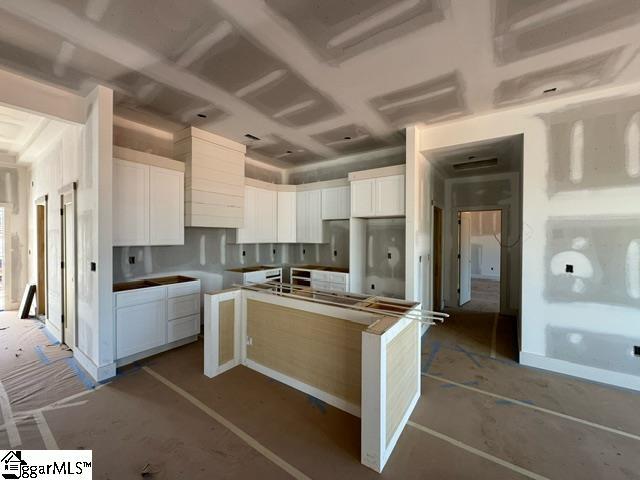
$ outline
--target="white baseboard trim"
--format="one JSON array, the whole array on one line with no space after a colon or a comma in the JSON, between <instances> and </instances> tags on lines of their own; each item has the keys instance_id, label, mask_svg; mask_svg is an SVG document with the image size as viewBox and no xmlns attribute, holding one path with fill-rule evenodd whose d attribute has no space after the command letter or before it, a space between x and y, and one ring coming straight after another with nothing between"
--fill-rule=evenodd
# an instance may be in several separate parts
<instances>
[{"instance_id":1,"label":"white baseboard trim","mask_svg":"<svg viewBox=\"0 0 640 480\"><path fill-rule=\"evenodd\" d=\"M345 400L330 394L310 385L304 383L300 381L250 360L246 359L244 363L245 366L303 392L321 400L328 404L360 418L361 414L360 407Z\"/></svg>"},{"instance_id":2,"label":"white baseboard trim","mask_svg":"<svg viewBox=\"0 0 640 480\"><path fill-rule=\"evenodd\" d=\"M595 367L587 366L531 353L521 351L519 355L520 363L528 366L556 372L597 382L640 391L640 376L636 376L628 374L606 370Z\"/></svg>"},{"instance_id":3,"label":"white baseboard trim","mask_svg":"<svg viewBox=\"0 0 640 480\"><path fill-rule=\"evenodd\" d=\"M92 377L94 381L99 382L106 380L115 376L116 374L116 364L114 363L98 366L77 347L73 351L74 357L83 369Z\"/></svg>"},{"instance_id":4,"label":"white baseboard trim","mask_svg":"<svg viewBox=\"0 0 640 480\"><path fill-rule=\"evenodd\" d=\"M45 327L50 334L54 338L59 342L63 341L62 340L62 334L61 330L57 327L47 318L46 318L44 324L45 322Z\"/></svg>"}]
</instances>

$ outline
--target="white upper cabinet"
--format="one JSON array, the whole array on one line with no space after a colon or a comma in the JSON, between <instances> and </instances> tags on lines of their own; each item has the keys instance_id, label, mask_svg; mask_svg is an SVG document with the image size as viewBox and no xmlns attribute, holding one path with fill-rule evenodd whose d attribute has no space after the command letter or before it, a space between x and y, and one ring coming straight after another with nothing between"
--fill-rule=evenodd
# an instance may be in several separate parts
<instances>
[{"instance_id":1,"label":"white upper cabinet","mask_svg":"<svg viewBox=\"0 0 640 480\"><path fill-rule=\"evenodd\" d=\"M322 190L309 190L307 191L298 191L296 195L297 225L297 242L302 243L324 243L324 234L322 214Z\"/></svg>"},{"instance_id":2,"label":"white upper cabinet","mask_svg":"<svg viewBox=\"0 0 640 480\"><path fill-rule=\"evenodd\" d=\"M351 182L351 216L356 217L371 217L375 216L375 201L374 197L375 191L375 179L365 179Z\"/></svg>"},{"instance_id":3,"label":"white upper cabinet","mask_svg":"<svg viewBox=\"0 0 640 480\"><path fill-rule=\"evenodd\" d=\"M322 220L349 219L350 215L350 190L349 186L338 187L326 188L322 190Z\"/></svg>"},{"instance_id":4,"label":"white upper cabinet","mask_svg":"<svg viewBox=\"0 0 640 480\"><path fill-rule=\"evenodd\" d=\"M383 177L375 178L375 211L377 216L401 216L405 215L405 175L394 175Z\"/></svg>"},{"instance_id":5,"label":"white upper cabinet","mask_svg":"<svg viewBox=\"0 0 640 480\"><path fill-rule=\"evenodd\" d=\"M149 241L149 169L147 165L137 163L119 159L114 159L113 166L113 246L127 246L148 245Z\"/></svg>"},{"instance_id":6,"label":"white upper cabinet","mask_svg":"<svg viewBox=\"0 0 640 480\"><path fill-rule=\"evenodd\" d=\"M282 243L296 243L296 226L297 222L296 201L296 191L279 191L277 194L277 242Z\"/></svg>"},{"instance_id":7,"label":"white upper cabinet","mask_svg":"<svg viewBox=\"0 0 640 480\"><path fill-rule=\"evenodd\" d=\"M277 192L248 185L246 185L244 194L245 198L244 227L237 230L236 243L275 243L277 240Z\"/></svg>"},{"instance_id":8,"label":"white upper cabinet","mask_svg":"<svg viewBox=\"0 0 640 480\"><path fill-rule=\"evenodd\" d=\"M169 245L184 244L184 173L162 168L150 167L149 174L149 191L150 207L149 230L151 245Z\"/></svg>"},{"instance_id":9,"label":"white upper cabinet","mask_svg":"<svg viewBox=\"0 0 640 480\"><path fill-rule=\"evenodd\" d=\"M174 160L128 149L114 146L114 154L128 159L115 158L113 164L113 246L166 245L184 245L184 164Z\"/></svg>"},{"instance_id":10,"label":"white upper cabinet","mask_svg":"<svg viewBox=\"0 0 640 480\"><path fill-rule=\"evenodd\" d=\"M351 180L351 216L367 218L374 217L384 217L405 216L405 174L397 174L395 175L385 175L368 178L358 179ZM356 173L362 175L361 171Z\"/></svg>"}]
</instances>

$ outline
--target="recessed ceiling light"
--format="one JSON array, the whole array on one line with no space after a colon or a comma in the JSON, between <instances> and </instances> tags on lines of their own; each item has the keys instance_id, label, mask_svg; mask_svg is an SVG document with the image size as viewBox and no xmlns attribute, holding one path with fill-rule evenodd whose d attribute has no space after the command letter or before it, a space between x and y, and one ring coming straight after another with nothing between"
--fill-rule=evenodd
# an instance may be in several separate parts
<instances>
[{"instance_id":1,"label":"recessed ceiling light","mask_svg":"<svg viewBox=\"0 0 640 480\"><path fill-rule=\"evenodd\" d=\"M554 88L550 88L543 90L543 94L552 93L557 91L557 87L552 87Z\"/></svg>"},{"instance_id":2,"label":"recessed ceiling light","mask_svg":"<svg viewBox=\"0 0 640 480\"><path fill-rule=\"evenodd\" d=\"M207 115L202 113L200 113L196 115L199 117L202 118L207 118Z\"/></svg>"},{"instance_id":3,"label":"recessed ceiling light","mask_svg":"<svg viewBox=\"0 0 640 480\"><path fill-rule=\"evenodd\" d=\"M471 160L475 159L476 157L472 155L473 156L469 156L468 159Z\"/></svg>"},{"instance_id":4,"label":"recessed ceiling light","mask_svg":"<svg viewBox=\"0 0 640 480\"><path fill-rule=\"evenodd\" d=\"M244 135L245 137L250 139L253 140L260 140L260 138L256 136L249 133L248 133Z\"/></svg>"},{"instance_id":5,"label":"recessed ceiling light","mask_svg":"<svg viewBox=\"0 0 640 480\"><path fill-rule=\"evenodd\" d=\"M286 153L287 154L289 154L294 153L290 150L287 150Z\"/></svg>"},{"instance_id":6,"label":"recessed ceiling light","mask_svg":"<svg viewBox=\"0 0 640 480\"><path fill-rule=\"evenodd\" d=\"M345 135L344 140L350 140L353 138L350 136L346 136Z\"/></svg>"}]
</instances>

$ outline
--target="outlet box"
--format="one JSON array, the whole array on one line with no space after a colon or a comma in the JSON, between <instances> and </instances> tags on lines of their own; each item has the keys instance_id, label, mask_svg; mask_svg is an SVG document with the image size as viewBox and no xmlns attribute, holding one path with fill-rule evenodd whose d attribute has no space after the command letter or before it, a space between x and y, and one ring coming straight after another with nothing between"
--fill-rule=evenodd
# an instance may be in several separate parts
<instances>
[{"instance_id":1,"label":"outlet box","mask_svg":"<svg viewBox=\"0 0 640 480\"><path fill-rule=\"evenodd\" d=\"M640 357L640 346L637 345L633 347L634 356L636 356Z\"/></svg>"}]
</instances>

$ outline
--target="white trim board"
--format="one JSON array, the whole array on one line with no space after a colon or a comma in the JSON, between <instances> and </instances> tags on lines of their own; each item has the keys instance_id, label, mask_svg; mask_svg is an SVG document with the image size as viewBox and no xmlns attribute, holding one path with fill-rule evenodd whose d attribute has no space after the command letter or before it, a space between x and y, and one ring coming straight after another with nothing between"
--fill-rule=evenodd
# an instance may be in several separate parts
<instances>
[{"instance_id":1,"label":"white trim board","mask_svg":"<svg viewBox=\"0 0 640 480\"><path fill-rule=\"evenodd\" d=\"M116 363L110 363L102 366L98 366L87 356L80 350L77 347L73 352L73 356L84 370L91 376L94 381L99 382L112 378L116 375Z\"/></svg>"},{"instance_id":2,"label":"white trim board","mask_svg":"<svg viewBox=\"0 0 640 480\"><path fill-rule=\"evenodd\" d=\"M522 351L519 354L519 361L523 365L586 379L597 382L640 391L640 377L633 375L577 364L562 360Z\"/></svg>"}]
</instances>

